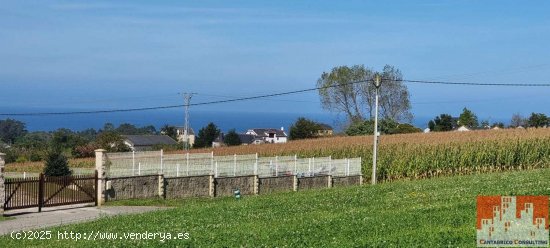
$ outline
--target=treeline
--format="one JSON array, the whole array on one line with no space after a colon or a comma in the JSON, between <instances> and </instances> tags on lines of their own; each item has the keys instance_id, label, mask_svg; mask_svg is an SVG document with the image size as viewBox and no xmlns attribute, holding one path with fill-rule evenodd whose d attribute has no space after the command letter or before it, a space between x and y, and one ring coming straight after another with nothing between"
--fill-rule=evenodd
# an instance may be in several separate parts
<instances>
[{"instance_id":1,"label":"treeline","mask_svg":"<svg viewBox=\"0 0 550 248\"><path fill-rule=\"evenodd\" d=\"M93 157L96 149L100 148L108 150L110 152L118 152L129 151L129 148L124 144L122 135L137 135L158 134L161 132L151 125L139 127L127 123L121 124L117 127L111 123L107 123L100 129L95 129L91 128L80 131L73 131L69 129L63 128L54 131L44 132L46 131L28 132L26 128L26 124L20 121L11 119L5 120L0 120L0 152L6 153L6 162L16 162L39 161L44 160L48 151L53 147L62 151L65 156L73 158Z\"/></svg>"}]
</instances>

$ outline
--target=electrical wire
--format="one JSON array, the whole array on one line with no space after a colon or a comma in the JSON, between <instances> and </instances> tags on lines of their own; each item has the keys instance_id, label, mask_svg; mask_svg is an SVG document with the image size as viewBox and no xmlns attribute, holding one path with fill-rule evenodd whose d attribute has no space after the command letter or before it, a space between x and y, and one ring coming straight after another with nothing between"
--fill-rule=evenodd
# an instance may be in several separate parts
<instances>
[{"instance_id":1,"label":"electrical wire","mask_svg":"<svg viewBox=\"0 0 550 248\"><path fill-rule=\"evenodd\" d=\"M24 113L0 113L0 116L38 116L61 115L95 114L125 112L131 112L155 110L178 108L187 106L184 104L180 104L176 105L161 106L149 107L105 110L81 111L59 112ZM361 80L347 83L299 90L268 94L246 97L235 98L231 99L202 102L189 104L189 106L199 106L234 102L258 99L274 97L286 95L296 94L319 90L328 88L332 88L345 86L368 82L373 80ZM519 87L550 87L550 84L539 84L529 83L525 84L515 83L479 83L436 81L415 80L399 79L384 79L383 77L382 82L387 81L397 81L409 83L430 84L448 85L483 86Z\"/></svg>"}]
</instances>

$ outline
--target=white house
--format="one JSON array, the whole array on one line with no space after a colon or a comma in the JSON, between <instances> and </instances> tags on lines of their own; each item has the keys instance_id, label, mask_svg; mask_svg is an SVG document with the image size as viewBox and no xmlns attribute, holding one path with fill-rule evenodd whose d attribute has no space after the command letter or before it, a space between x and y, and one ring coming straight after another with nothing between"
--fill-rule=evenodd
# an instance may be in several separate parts
<instances>
[{"instance_id":1,"label":"white house","mask_svg":"<svg viewBox=\"0 0 550 248\"><path fill-rule=\"evenodd\" d=\"M423 133L430 133L431 132L430 128L427 128L423 130Z\"/></svg>"},{"instance_id":2,"label":"white house","mask_svg":"<svg viewBox=\"0 0 550 248\"><path fill-rule=\"evenodd\" d=\"M254 144L264 143L286 143L288 139L287 135L284 131L283 127L280 128L282 129L264 128L258 128L250 129L244 134L252 135L255 137L254 142Z\"/></svg>"},{"instance_id":3,"label":"white house","mask_svg":"<svg viewBox=\"0 0 550 248\"><path fill-rule=\"evenodd\" d=\"M460 132L469 131L471 130L467 127L463 125L464 126L460 126L456 131Z\"/></svg>"},{"instance_id":4,"label":"white house","mask_svg":"<svg viewBox=\"0 0 550 248\"><path fill-rule=\"evenodd\" d=\"M176 127L177 138L178 142L183 142L185 138L185 131L184 127ZM191 128L189 128L189 136L188 134L189 141L189 145L192 147L194 145L195 141L195 134L193 129Z\"/></svg>"}]
</instances>

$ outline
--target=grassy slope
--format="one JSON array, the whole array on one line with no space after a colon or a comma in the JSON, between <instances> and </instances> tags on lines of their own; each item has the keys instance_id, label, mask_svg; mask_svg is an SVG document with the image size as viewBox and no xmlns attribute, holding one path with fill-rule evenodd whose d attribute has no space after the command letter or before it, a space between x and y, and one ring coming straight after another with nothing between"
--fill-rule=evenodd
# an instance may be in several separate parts
<instances>
[{"instance_id":1,"label":"grassy slope","mask_svg":"<svg viewBox=\"0 0 550 248\"><path fill-rule=\"evenodd\" d=\"M173 209L137 215L101 219L93 222L54 228L54 232L63 231L88 232L92 231L113 232L189 232L191 239L187 241L94 241L25 241L14 241L7 237L0 238L0 242L8 247L27 245L46 247L103 246L200 246L204 247L237 246L255 247L260 246L282 246L335 247L370 246L439 247L444 246L475 247L476 195L550 195L550 168L520 172L507 172L412 181L402 181L371 186L293 192L261 196L246 196L240 201L229 198L216 199L158 200L147 200L116 202L116 204L159 205L176 206Z\"/></svg>"}]
</instances>

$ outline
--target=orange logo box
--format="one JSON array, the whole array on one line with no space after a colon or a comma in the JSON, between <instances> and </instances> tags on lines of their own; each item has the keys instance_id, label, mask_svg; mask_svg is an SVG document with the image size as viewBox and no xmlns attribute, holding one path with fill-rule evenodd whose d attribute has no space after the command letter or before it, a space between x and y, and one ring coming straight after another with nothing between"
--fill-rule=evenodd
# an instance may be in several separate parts
<instances>
[{"instance_id":1,"label":"orange logo box","mask_svg":"<svg viewBox=\"0 0 550 248\"><path fill-rule=\"evenodd\" d=\"M549 196L477 196L477 243L478 247L548 247L549 229Z\"/></svg>"}]
</instances>

